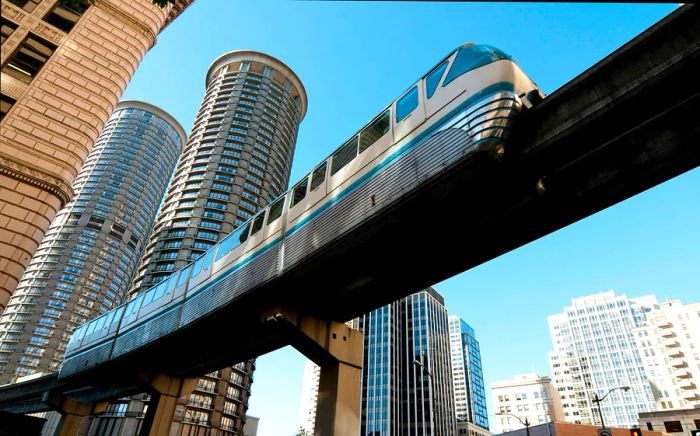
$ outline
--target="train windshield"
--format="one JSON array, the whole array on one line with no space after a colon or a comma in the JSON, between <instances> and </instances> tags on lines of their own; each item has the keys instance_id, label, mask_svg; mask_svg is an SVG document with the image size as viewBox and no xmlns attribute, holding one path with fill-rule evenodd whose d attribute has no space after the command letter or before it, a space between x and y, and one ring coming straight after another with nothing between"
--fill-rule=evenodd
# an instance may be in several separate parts
<instances>
[{"instance_id":1,"label":"train windshield","mask_svg":"<svg viewBox=\"0 0 700 436\"><path fill-rule=\"evenodd\" d=\"M446 86L452 81L467 72L496 61L504 59L510 59L510 57L500 50L491 46L481 45L471 45L460 49L455 58L442 86Z\"/></svg>"}]
</instances>

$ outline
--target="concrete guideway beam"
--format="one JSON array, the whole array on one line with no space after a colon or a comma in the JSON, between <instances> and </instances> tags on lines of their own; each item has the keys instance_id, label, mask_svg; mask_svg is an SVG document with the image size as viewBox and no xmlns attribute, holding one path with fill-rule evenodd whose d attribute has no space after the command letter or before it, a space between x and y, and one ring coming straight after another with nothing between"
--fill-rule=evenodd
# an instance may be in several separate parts
<instances>
[{"instance_id":1,"label":"concrete guideway beam","mask_svg":"<svg viewBox=\"0 0 700 436\"><path fill-rule=\"evenodd\" d=\"M343 323L331 320L325 320L300 313L292 309L281 307L276 307L264 312L262 322L277 322L283 333L291 345L321 367L318 402L315 423L315 436L354 436L359 433L361 380L363 353L363 334L350 328Z\"/></svg>"},{"instance_id":2,"label":"concrete guideway beam","mask_svg":"<svg viewBox=\"0 0 700 436\"><path fill-rule=\"evenodd\" d=\"M82 418L90 415L105 411L107 407L108 402L82 402L65 395L57 393L47 393L43 401L63 416L60 426L58 436L73 436L86 434L90 423Z\"/></svg>"},{"instance_id":3,"label":"concrete guideway beam","mask_svg":"<svg viewBox=\"0 0 700 436\"><path fill-rule=\"evenodd\" d=\"M151 399L149 408L144 420L140 434L151 436L167 436L171 434L171 428L173 419L176 409L178 399L193 392L196 386L197 378L187 378L171 377L163 374L151 375L143 375L138 375L150 388Z\"/></svg>"}]
</instances>

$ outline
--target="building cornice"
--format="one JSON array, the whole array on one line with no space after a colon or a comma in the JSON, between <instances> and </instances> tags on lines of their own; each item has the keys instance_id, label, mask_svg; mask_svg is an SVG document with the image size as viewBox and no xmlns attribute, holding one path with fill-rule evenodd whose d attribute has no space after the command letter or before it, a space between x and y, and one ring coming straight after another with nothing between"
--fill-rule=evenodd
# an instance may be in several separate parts
<instances>
[{"instance_id":1,"label":"building cornice","mask_svg":"<svg viewBox=\"0 0 700 436\"><path fill-rule=\"evenodd\" d=\"M37 187L54 195L61 201L61 208L65 206L71 199L74 195L72 188L59 179L46 173L35 167L24 163L20 163L0 153L0 173L9 177Z\"/></svg>"}]
</instances>

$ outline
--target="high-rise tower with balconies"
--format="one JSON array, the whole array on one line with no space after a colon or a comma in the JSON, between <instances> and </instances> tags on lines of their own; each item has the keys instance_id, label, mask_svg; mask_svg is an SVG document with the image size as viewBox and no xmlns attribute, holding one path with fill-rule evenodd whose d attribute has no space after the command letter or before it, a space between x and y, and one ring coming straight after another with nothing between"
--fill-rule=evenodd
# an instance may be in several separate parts
<instances>
[{"instance_id":1,"label":"high-rise tower with balconies","mask_svg":"<svg viewBox=\"0 0 700 436\"><path fill-rule=\"evenodd\" d=\"M156 43L156 35L193 0L179 0L163 9L153 4L151 0L102 0L95 2L66 2L62 0L6 0L1 3L2 25L0 100L0 222L0 314L5 307L25 269L58 211L73 199L74 193L71 187L93 145L144 55Z\"/></svg>"},{"instance_id":2,"label":"high-rise tower with balconies","mask_svg":"<svg viewBox=\"0 0 700 436\"><path fill-rule=\"evenodd\" d=\"M163 280L172 272L184 266L232 231L286 190L289 179L298 126L306 111L307 99L303 85L294 72L282 62L266 54L248 50L240 50L225 54L214 61L206 76L206 91L189 139L173 177L131 293L140 292ZM217 428L218 434L241 434L247 405L254 362L250 361L211 373L199 380L196 391L187 397L184 414L177 418L183 432L202 430L195 427Z\"/></svg>"},{"instance_id":3,"label":"high-rise tower with balconies","mask_svg":"<svg viewBox=\"0 0 700 436\"><path fill-rule=\"evenodd\" d=\"M149 104L133 101L119 102L72 187L76 194L75 199L59 212L29 265L0 320L0 385L9 382L16 377L41 372L54 372L59 369L69 336L77 326L120 304L125 298L134 275L171 174L187 136L177 121L167 113Z\"/></svg>"}]
</instances>

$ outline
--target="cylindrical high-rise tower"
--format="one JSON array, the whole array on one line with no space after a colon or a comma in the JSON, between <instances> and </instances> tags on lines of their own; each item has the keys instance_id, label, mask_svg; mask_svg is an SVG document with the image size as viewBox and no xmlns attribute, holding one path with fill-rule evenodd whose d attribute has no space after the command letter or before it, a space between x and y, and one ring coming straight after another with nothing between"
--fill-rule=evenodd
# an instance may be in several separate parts
<instances>
[{"instance_id":1,"label":"cylindrical high-rise tower","mask_svg":"<svg viewBox=\"0 0 700 436\"><path fill-rule=\"evenodd\" d=\"M172 116L149 104L125 100L117 105L73 185L76 198L60 211L47 232L0 320L0 385L9 382L15 377L41 372L53 372L59 369L70 333L80 324L114 307L123 301L133 278L170 176L187 137L183 129Z\"/></svg>"},{"instance_id":2,"label":"cylindrical high-rise tower","mask_svg":"<svg viewBox=\"0 0 700 436\"><path fill-rule=\"evenodd\" d=\"M240 50L225 54L214 61L206 76L206 92L188 142L174 174L132 291L139 292L160 281L201 254L286 190L295 146L298 126L306 111L307 99L303 85L294 72L280 61L266 54L247 50ZM187 398L186 410L180 418L182 427L205 426L220 430L220 434L241 434L250 389L251 377L254 365L252 361L214 372L199 380L198 390Z\"/></svg>"}]
</instances>

